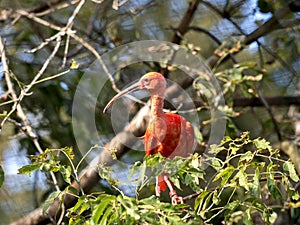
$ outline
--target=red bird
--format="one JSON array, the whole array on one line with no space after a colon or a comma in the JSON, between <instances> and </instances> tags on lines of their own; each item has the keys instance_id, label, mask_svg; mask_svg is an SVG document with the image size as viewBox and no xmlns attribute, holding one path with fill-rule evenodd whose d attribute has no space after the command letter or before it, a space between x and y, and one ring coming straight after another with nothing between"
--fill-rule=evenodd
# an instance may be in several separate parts
<instances>
[{"instance_id":1,"label":"red bird","mask_svg":"<svg viewBox=\"0 0 300 225\"><path fill-rule=\"evenodd\" d=\"M112 105L115 100L128 93L138 90L146 90L150 93L151 107L151 112L152 118L144 136L144 145L145 151L148 156L159 152L162 156L167 157L172 159L176 156L186 157L192 153L194 142L194 133L192 125L181 116L176 114L163 112L164 98L166 87L166 79L159 73L155 72L151 72L146 74L136 83L127 88L112 98L103 111L104 112ZM183 203L182 197L178 196L176 191L174 190L172 182L169 179L168 175L164 173L160 175L156 178L156 195L160 196L161 191L163 191L168 187L170 191L170 196L173 204Z\"/></svg>"}]
</instances>

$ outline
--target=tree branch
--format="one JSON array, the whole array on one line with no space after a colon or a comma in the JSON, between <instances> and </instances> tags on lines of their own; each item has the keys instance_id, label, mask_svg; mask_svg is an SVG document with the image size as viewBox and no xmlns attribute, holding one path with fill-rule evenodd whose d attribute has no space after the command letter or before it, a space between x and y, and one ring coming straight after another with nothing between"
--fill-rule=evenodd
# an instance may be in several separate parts
<instances>
[{"instance_id":1,"label":"tree branch","mask_svg":"<svg viewBox=\"0 0 300 225\"><path fill-rule=\"evenodd\" d=\"M195 0L191 2L190 3L188 9L185 14L182 20L173 37L172 42L176 44L179 44L182 39L182 38L188 30L189 25L191 22L193 18L194 14L197 9L198 6L201 1L202 0Z\"/></svg>"},{"instance_id":2,"label":"tree branch","mask_svg":"<svg viewBox=\"0 0 300 225\"><path fill-rule=\"evenodd\" d=\"M283 18L289 14L290 13L292 13L289 6L284 6L286 7L279 8L268 21L259 27L254 31L248 35L247 34L240 44L244 45L248 45L262 37L276 30L281 28L279 20ZM219 60L221 56L216 55L212 55L207 61L211 68L213 68ZM243 48L241 48L239 52L243 50ZM238 53L237 51L235 54Z\"/></svg>"}]
</instances>

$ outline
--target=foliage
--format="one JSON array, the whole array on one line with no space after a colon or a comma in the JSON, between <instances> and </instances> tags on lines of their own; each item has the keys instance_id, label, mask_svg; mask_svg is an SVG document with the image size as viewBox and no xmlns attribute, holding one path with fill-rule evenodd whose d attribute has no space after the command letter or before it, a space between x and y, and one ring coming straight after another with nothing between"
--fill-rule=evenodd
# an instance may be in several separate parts
<instances>
[{"instance_id":1,"label":"foliage","mask_svg":"<svg viewBox=\"0 0 300 225\"><path fill-rule=\"evenodd\" d=\"M67 216L70 216L69 224L143 224L147 223L152 224L199 224L200 218L196 219L196 216L194 212L189 210L187 205L172 205L169 203L160 202L157 198L153 196L139 200L122 195L115 196L103 193L97 196L83 196L79 198L77 204L72 208L68 210Z\"/></svg>"},{"instance_id":2,"label":"foliage","mask_svg":"<svg viewBox=\"0 0 300 225\"><path fill-rule=\"evenodd\" d=\"M72 148L66 147L62 149L46 149L42 154L38 155L34 155L30 156L31 161L32 159L32 164L23 166L23 167L19 169L19 173L22 174L29 174L29 175L34 171L38 169L39 169L44 172L57 172L59 171L62 175L64 179L64 181L68 183L69 185L71 182L71 174L72 170L70 165L64 165L61 163L62 161L60 157L61 153L62 153L68 158L70 163L73 167L74 168L73 172L77 173L73 165L72 161L74 158L74 156Z\"/></svg>"},{"instance_id":3,"label":"foliage","mask_svg":"<svg viewBox=\"0 0 300 225\"><path fill-rule=\"evenodd\" d=\"M227 136L223 140L219 145L212 145L209 150L210 157L202 157L195 153L187 158L176 157L172 159L165 158L158 154L145 157L143 162L136 162L131 169L131 176L138 174L138 178L131 182L139 182L140 187L148 188L156 176L162 173L168 173L172 181L179 190L187 186L192 193L190 197L197 197L193 203L180 204L174 206L167 202L163 202L158 198L153 196L140 198L125 196L119 188L115 186L120 195L112 195L105 193L95 193L79 196L76 205L68 210L69 224L195 224L223 222L231 225L240 220L245 224L253 224L253 217L257 216L267 224L274 221L277 215L275 207L296 204L292 202L299 201L300 196L293 187L293 182L298 182L299 178L292 163L281 159L278 150L273 149L266 140L259 138L253 140L249 138L249 133L243 133L240 137L233 139ZM74 168L71 162L71 167L61 165L57 152L63 152L72 160L72 149L67 148L60 150L47 150L39 156L32 156L33 163L18 170L22 173L30 173L34 170L39 168L46 172L50 170L62 173L64 177L69 177L70 171L66 173L66 168ZM56 198L64 196L65 193L55 192L50 195L44 206L44 212ZM100 166L99 174L109 180L111 171L110 167ZM114 186L121 183L111 179L110 184ZM266 200L273 199L273 204ZM183 197L186 201L189 196ZM64 180L69 184L69 179ZM72 190L67 187L67 191Z\"/></svg>"}]
</instances>

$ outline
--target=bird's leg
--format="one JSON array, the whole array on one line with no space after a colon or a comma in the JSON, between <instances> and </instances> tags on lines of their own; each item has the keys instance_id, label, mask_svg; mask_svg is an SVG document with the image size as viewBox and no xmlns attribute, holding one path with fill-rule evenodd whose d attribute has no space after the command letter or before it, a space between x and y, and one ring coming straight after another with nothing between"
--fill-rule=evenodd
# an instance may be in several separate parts
<instances>
[{"instance_id":1,"label":"bird's leg","mask_svg":"<svg viewBox=\"0 0 300 225\"><path fill-rule=\"evenodd\" d=\"M157 175L156 180L156 184L155 188L156 196L158 196L159 198L161 191L159 184L159 179Z\"/></svg>"},{"instance_id":2,"label":"bird's leg","mask_svg":"<svg viewBox=\"0 0 300 225\"><path fill-rule=\"evenodd\" d=\"M171 181L170 181L168 176L164 175L164 180L166 183L170 191L169 193L171 200L172 205L183 204L183 198L180 196L178 196L176 190L174 189L172 184Z\"/></svg>"}]
</instances>

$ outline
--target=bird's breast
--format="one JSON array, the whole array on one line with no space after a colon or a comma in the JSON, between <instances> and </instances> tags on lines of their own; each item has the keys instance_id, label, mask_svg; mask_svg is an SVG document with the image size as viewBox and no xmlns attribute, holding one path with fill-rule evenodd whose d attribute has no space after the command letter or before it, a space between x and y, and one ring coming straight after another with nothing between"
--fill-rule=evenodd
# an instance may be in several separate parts
<instances>
[{"instance_id":1,"label":"bird's breast","mask_svg":"<svg viewBox=\"0 0 300 225\"><path fill-rule=\"evenodd\" d=\"M187 148L192 148L194 140L193 132L191 124L182 117L176 114L167 113L163 116L154 118L150 123L146 131L145 137L144 141L146 154L149 155L155 154L159 152L165 157L169 157L180 156L186 157L188 152L192 151L192 149L190 150ZM187 143L190 142L190 144Z\"/></svg>"}]
</instances>

